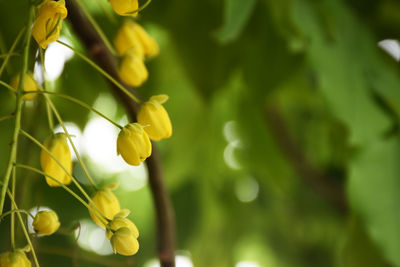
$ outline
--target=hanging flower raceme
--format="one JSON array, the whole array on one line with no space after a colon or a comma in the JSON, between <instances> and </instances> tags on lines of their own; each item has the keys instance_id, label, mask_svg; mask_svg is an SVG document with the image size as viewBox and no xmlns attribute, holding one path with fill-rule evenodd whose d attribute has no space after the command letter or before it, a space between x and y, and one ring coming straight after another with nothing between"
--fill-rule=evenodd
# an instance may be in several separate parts
<instances>
[{"instance_id":1,"label":"hanging flower raceme","mask_svg":"<svg viewBox=\"0 0 400 267\"><path fill-rule=\"evenodd\" d=\"M30 73L26 73L25 78L23 90L25 92L37 92L38 90L38 86L36 82ZM16 90L18 90L20 78L20 75L17 75L12 79L10 85ZM26 100L30 100L34 99L37 95L38 94L32 93L26 93L28 94L24 94L23 99Z\"/></svg>"},{"instance_id":2,"label":"hanging flower raceme","mask_svg":"<svg viewBox=\"0 0 400 267\"><path fill-rule=\"evenodd\" d=\"M109 0L110 3L113 9L118 15L125 16L132 16L136 17L138 13L139 5L139 4L138 0Z\"/></svg>"},{"instance_id":3,"label":"hanging flower raceme","mask_svg":"<svg viewBox=\"0 0 400 267\"><path fill-rule=\"evenodd\" d=\"M41 211L36 214L36 215L33 221L32 225L36 233L43 235L50 235L57 231L60 226L60 223L57 214L53 211Z\"/></svg>"},{"instance_id":4,"label":"hanging flower raceme","mask_svg":"<svg viewBox=\"0 0 400 267\"><path fill-rule=\"evenodd\" d=\"M132 232L129 228L125 227L121 227L113 234L110 241L114 252L125 256L130 256L136 254L139 249L139 244L134 232Z\"/></svg>"},{"instance_id":5,"label":"hanging flower raceme","mask_svg":"<svg viewBox=\"0 0 400 267\"><path fill-rule=\"evenodd\" d=\"M5 252L1 254L0 255L0 267L29 267L32 265L26 256L26 255L24 251L20 249L18 249L13 252Z\"/></svg>"},{"instance_id":6,"label":"hanging flower raceme","mask_svg":"<svg viewBox=\"0 0 400 267\"><path fill-rule=\"evenodd\" d=\"M111 239L112 236L114 232L123 227L126 227L131 230L135 237L136 238L140 237L139 236L139 232L136 226L132 221L127 218L126 217L130 214L130 210L124 209L117 213L112 220L108 225L108 227L106 231L106 235L107 239Z\"/></svg>"},{"instance_id":7,"label":"hanging flower raceme","mask_svg":"<svg viewBox=\"0 0 400 267\"><path fill-rule=\"evenodd\" d=\"M131 165L137 166L147 158L151 155L152 148L150 140L146 132L144 131L143 126L138 123L131 123L124 126L120 132L117 139L117 154L122 156L125 161L126 162Z\"/></svg>"},{"instance_id":8,"label":"hanging flower raceme","mask_svg":"<svg viewBox=\"0 0 400 267\"><path fill-rule=\"evenodd\" d=\"M115 47L120 56L121 55L125 54L129 49L133 49L133 54L144 57L153 57L159 54L159 47L157 43L145 30L142 26L135 22L131 21L125 21L119 29L116 36L114 40Z\"/></svg>"},{"instance_id":9,"label":"hanging flower raceme","mask_svg":"<svg viewBox=\"0 0 400 267\"><path fill-rule=\"evenodd\" d=\"M54 42L59 38L60 32L62 25L62 20L66 18L67 14L67 10L65 6L65 0L54 1L50 0L46 0L44 3L39 6L37 16L34 23L32 30L32 34L37 42L43 49L47 48L48 44Z\"/></svg>"},{"instance_id":10,"label":"hanging flower raceme","mask_svg":"<svg viewBox=\"0 0 400 267\"><path fill-rule=\"evenodd\" d=\"M143 60L143 58L139 56L135 56L133 49L127 52L123 57L121 62L118 68L118 74L122 81L131 86L137 87L143 84L148 78L148 72Z\"/></svg>"},{"instance_id":11,"label":"hanging flower raceme","mask_svg":"<svg viewBox=\"0 0 400 267\"><path fill-rule=\"evenodd\" d=\"M162 139L169 138L172 134L172 127L170 119L168 113L162 105L164 103L168 100L168 96L164 94L160 95L152 96L149 101L145 102L141 107L138 113L137 119L139 124L144 125L144 129L150 138L157 141Z\"/></svg>"},{"instance_id":12,"label":"hanging flower raceme","mask_svg":"<svg viewBox=\"0 0 400 267\"><path fill-rule=\"evenodd\" d=\"M90 203L91 210L89 210L90 215L92 218L100 227L105 228L106 223L105 220L101 221L99 217L103 216L109 220L112 220L115 215L120 211L120 204L118 199L112 191L118 187L118 183L114 183L104 187L100 190L96 192L92 198L93 203ZM99 210L101 214L97 214Z\"/></svg>"},{"instance_id":13,"label":"hanging flower raceme","mask_svg":"<svg viewBox=\"0 0 400 267\"><path fill-rule=\"evenodd\" d=\"M47 139L44 145L58 161L58 162L52 158L48 152L42 149L40 157L41 166L44 172L48 175L54 178L61 183L67 185L71 183L72 167L72 162L71 153L67 142L67 138L66 134L62 133L56 133ZM52 179L46 176L46 181L49 186L56 187L61 185ZM58 164L60 163L65 169L65 170ZM69 174L66 173L67 170Z\"/></svg>"}]
</instances>

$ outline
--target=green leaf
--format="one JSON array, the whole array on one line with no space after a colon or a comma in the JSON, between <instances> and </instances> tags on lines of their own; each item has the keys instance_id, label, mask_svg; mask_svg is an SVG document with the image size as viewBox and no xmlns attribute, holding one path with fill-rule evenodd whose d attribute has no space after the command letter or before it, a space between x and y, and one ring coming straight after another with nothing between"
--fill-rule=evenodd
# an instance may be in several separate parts
<instances>
[{"instance_id":1,"label":"green leaf","mask_svg":"<svg viewBox=\"0 0 400 267\"><path fill-rule=\"evenodd\" d=\"M251 16L256 4L256 0L245 0L247 1L239 0L225 0L224 21L222 27L218 30L217 35L218 40L221 44L225 44L234 41L241 33L247 22Z\"/></svg>"},{"instance_id":2,"label":"green leaf","mask_svg":"<svg viewBox=\"0 0 400 267\"><path fill-rule=\"evenodd\" d=\"M372 237L380 246L386 257L396 264L400 264L400 225L400 213L397 212L400 201L400 181L399 177L400 171L400 144L398 138L393 138L389 140L378 142L362 151L360 155L355 158L351 166L348 190L352 207L362 216L365 222L367 230Z\"/></svg>"}]
</instances>

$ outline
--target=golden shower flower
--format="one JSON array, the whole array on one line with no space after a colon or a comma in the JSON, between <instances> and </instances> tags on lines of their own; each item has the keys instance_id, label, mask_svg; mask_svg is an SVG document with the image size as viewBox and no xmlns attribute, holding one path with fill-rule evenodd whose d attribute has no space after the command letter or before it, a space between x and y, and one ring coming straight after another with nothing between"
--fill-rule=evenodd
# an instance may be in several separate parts
<instances>
[{"instance_id":1,"label":"golden shower flower","mask_svg":"<svg viewBox=\"0 0 400 267\"><path fill-rule=\"evenodd\" d=\"M120 204L118 199L115 195L111 190L116 188L115 184L107 186L96 192L92 199L93 203L90 203L90 207L94 210L89 210L90 215L92 218L100 227L105 228L105 223L100 220L93 212L99 210L102 216L106 217L108 220L112 220L115 215L120 211ZM95 203L96 207L93 207Z\"/></svg>"},{"instance_id":2,"label":"golden shower flower","mask_svg":"<svg viewBox=\"0 0 400 267\"><path fill-rule=\"evenodd\" d=\"M122 16L132 16L136 17L138 13L139 4L138 0L109 0L110 3L114 11L118 14Z\"/></svg>"},{"instance_id":3,"label":"golden shower flower","mask_svg":"<svg viewBox=\"0 0 400 267\"><path fill-rule=\"evenodd\" d=\"M38 86L36 82L33 78L31 74L27 73L26 73L25 77L24 86L23 88L24 92L34 92L38 91ZM12 79L10 85L16 90L18 90L20 78L20 75L17 75ZM37 95L38 94L32 93L27 93L29 94L24 94L23 99L26 100L30 100L34 99Z\"/></svg>"},{"instance_id":4,"label":"golden shower flower","mask_svg":"<svg viewBox=\"0 0 400 267\"><path fill-rule=\"evenodd\" d=\"M36 233L44 235L50 235L57 231L60 226L60 223L57 214L53 211L41 211L36 214L36 215L33 221L32 225Z\"/></svg>"},{"instance_id":5,"label":"golden shower flower","mask_svg":"<svg viewBox=\"0 0 400 267\"><path fill-rule=\"evenodd\" d=\"M28 267L32 266L26 255L24 251L20 249L17 250L13 252L5 252L1 254L0 255L0 267Z\"/></svg>"},{"instance_id":6,"label":"golden shower flower","mask_svg":"<svg viewBox=\"0 0 400 267\"><path fill-rule=\"evenodd\" d=\"M160 95L152 96L149 101L145 102L141 107L138 113L137 119L140 124L145 126L144 129L150 138L154 140L158 141L162 139L169 138L172 134L172 127L170 119L168 113L162 105L164 103L168 100L168 96L164 94Z\"/></svg>"},{"instance_id":7,"label":"golden shower flower","mask_svg":"<svg viewBox=\"0 0 400 267\"><path fill-rule=\"evenodd\" d=\"M134 234L129 228L125 227L121 227L113 234L110 241L114 252L115 253L126 256L130 256L136 254L139 249L139 244L137 239Z\"/></svg>"},{"instance_id":8,"label":"golden shower flower","mask_svg":"<svg viewBox=\"0 0 400 267\"><path fill-rule=\"evenodd\" d=\"M47 48L48 44L56 41L59 37L62 24L62 20L66 18L67 14L67 10L65 6L65 0L56 1L48 0L39 6L38 14L35 20L32 30L32 34L37 42L43 49Z\"/></svg>"},{"instance_id":9,"label":"golden shower flower","mask_svg":"<svg viewBox=\"0 0 400 267\"><path fill-rule=\"evenodd\" d=\"M134 51L131 49L125 54L118 68L118 74L122 81L131 86L137 87L143 84L148 78L148 72L143 60L143 58L134 55Z\"/></svg>"},{"instance_id":10,"label":"golden shower flower","mask_svg":"<svg viewBox=\"0 0 400 267\"><path fill-rule=\"evenodd\" d=\"M122 156L125 161L126 162L131 165L137 166L147 158L151 155L152 148L150 140L146 132L144 131L143 126L138 123L131 123L124 126L120 132L117 139L117 154Z\"/></svg>"},{"instance_id":11,"label":"golden shower flower","mask_svg":"<svg viewBox=\"0 0 400 267\"><path fill-rule=\"evenodd\" d=\"M131 231L135 237L136 238L138 238L139 234L138 228L136 226L132 221L126 218L126 216L128 216L130 212L129 210L120 210L122 211L115 215L113 219L108 225L109 226L106 231L106 235L107 239L111 239L112 236L114 232L123 227L126 227L131 230Z\"/></svg>"},{"instance_id":12,"label":"golden shower flower","mask_svg":"<svg viewBox=\"0 0 400 267\"><path fill-rule=\"evenodd\" d=\"M69 174L72 174L72 162L71 153L67 142L67 138L66 134L62 133L56 133L50 137L45 141L44 145L62 165L67 170ZM67 185L71 183L71 178L61 166L51 157L49 153L42 149L40 157L41 166L44 172L48 175L54 178L63 184ZM50 178L46 176L46 181L49 186L54 187L60 186L60 184Z\"/></svg>"},{"instance_id":13,"label":"golden shower flower","mask_svg":"<svg viewBox=\"0 0 400 267\"><path fill-rule=\"evenodd\" d=\"M125 21L122 25L118 31L116 36L114 40L115 47L120 55L122 55L132 48L134 54L137 56L142 56L153 57L159 54L159 47L157 43L145 30L141 25L132 21Z\"/></svg>"}]
</instances>

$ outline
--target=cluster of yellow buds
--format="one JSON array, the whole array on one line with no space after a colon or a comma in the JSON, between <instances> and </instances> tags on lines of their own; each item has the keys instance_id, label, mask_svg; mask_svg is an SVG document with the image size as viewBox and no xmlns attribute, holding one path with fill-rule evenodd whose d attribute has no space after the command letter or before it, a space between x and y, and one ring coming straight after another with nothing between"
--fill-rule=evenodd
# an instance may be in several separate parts
<instances>
[{"instance_id":1,"label":"cluster of yellow buds","mask_svg":"<svg viewBox=\"0 0 400 267\"><path fill-rule=\"evenodd\" d=\"M25 250L21 249L17 249L17 250L10 252L5 252L1 254L0 255L0 267L29 267L32 265L31 264L25 253Z\"/></svg>"},{"instance_id":2,"label":"cluster of yellow buds","mask_svg":"<svg viewBox=\"0 0 400 267\"><path fill-rule=\"evenodd\" d=\"M165 95L157 95L150 98L150 100L142 104L137 117L137 123L130 123L123 127L118 136L117 141L117 154L122 156L122 157L129 165L137 166L151 155L152 146L150 140L151 139L157 141L168 138L172 135L172 125L168 114L162 104L166 102L169 96Z\"/></svg>"},{"instance_id":3,"label":"cluster of yellow buds","mask_svg":"<svg viewBox=\"0 0 400 267\"><path fill-rule=\"evenodd\" d=\"M25 79L23 89L26 94L24 94L23 99L26 100L31 100L35 98L37 94L33 93L36 92L40 89L39 88L38 85L30 73L28 73L25 75ZM10 85L16 90L18 90L20 78L20 75L16 75L11 81Z\"/></svg>"},{"instance_id":4,"label":"cluster of yellow buds","mask_svg":"<svg viewBox=\"0 0 400 267\"><path fill-rule=\"evenodd\" d=\"M121 62L118 68L118 73L122 81L123 81L129 85L136 87L144 83L148 78L148 72L144 63L144 59L158 55L159 51L159 47L156 41L146 32L142 26L135 22L129 20L124 22L118 31L114 40L114 44L118 53L122 58Z\"/></svg>"},{"instance_id":5,"label":"cluster of yellow buds","mask_svg":"<svg viewBox=\"0 0 400 267\"><path fill-rule=\"evenodd\" d=\"M129 215L130 211L126 209L121 210L119 201L112 191L118 187L118 183L114 183L106 186L100 190L96 192L92 198L92 202L90 205L91 209L89 211L91 217L99 226L106 229L106 236L110 241L114 251L116 253L127 256L136 254L139 248L139 244L137 239L139 235L139 232L136 226L133 222L126 218Z\"/></svg>"},{"instance_id":6,"label":"cluster of yellow buds","mask_svg":"<svg viewBox=\"0 0 400 267\"><path fill-rule=\"evenodd\" d=\"M43 49L47 48L48 44L53 42L57 40L59 36L62 25L62 20L66 18L67 14L67 10L65 6L65 0L54 1L52 0L45 0L38 8L37 16L34 23L32 30L32 34L37 42Z\"/></svg>"}]
</instances>

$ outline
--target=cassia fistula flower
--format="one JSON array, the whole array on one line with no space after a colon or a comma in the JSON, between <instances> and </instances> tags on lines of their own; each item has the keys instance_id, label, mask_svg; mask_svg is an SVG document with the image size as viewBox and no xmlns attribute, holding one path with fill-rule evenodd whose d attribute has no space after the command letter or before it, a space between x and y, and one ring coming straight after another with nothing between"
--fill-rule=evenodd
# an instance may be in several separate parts
<instances>
[{"instance_id":1,"label":"cassia fistula flower","mask_svg":"<svg viewBox=\"0 0 400 267\"><path fill-rule=\"evenodd\" d=\"M118 15L125 16L132 16L136 17L138 13L139 4L138 0L109 0L110 3L113 9Z\"/></svg>"},{"instance_id":2,"label":"cassia fistula flower","mask_svg":"<svg viewBox=\"0 0 400 267\"><path fill-rule=\"evenodd\" d=\"M59 38L60 32L62 25L62 20L66 18L67 14L67 10L65 6L65 0L61 0L57 1L48 0L39 6L38 13L33 26L32 31L33 36L37 42L43 49L47 48L48 44L54 42Z\"/></svg>"},{"instance_id":3,"label":"cassia fistula flower","mask_svg":"<svg viewBox=\"0 0 400 267\"><path fill-rule=\"evenodd\" d=\"M139 235L139 232L135 224L130 220L125 217L128 216L130 212L129 210L121 210L120 212L116 214L112 220L108 225L109 226L106 231L106 235L107 239L111 238L114 232L123 227L126 227L131 230L136 239Z\"/></svg>"},{"instance_id":4,"label":"cassia fistula flower","mask_svg":"<svg viewBox=\"0 0 400 267\"><path fill-rule=\"evenodd\" d=\"M60 223L57 214L53 211L41 211L36 214L36 215L33 221L32 225L36 233L43 235L50 235L57 231L60 226Z\"/></svg>"},{"instance_id":5,"label":"cassia fistula flower","mask_svg":"<svg viewBox=\"0 0 400 267\"><path fill-rule=\"evenodd\" d=\"M38 90L38 86L36 82L30 73L26 73L25 77L24 86L23 88L24 92L37 92ZM18 90L19 85L20 75L17 75L12 79L10 85L16 90ZM37 95L36 93L28 93L23 95L23 99L26 100L30 100L34 99Z\"/></svg>"},{"instance_id":6,"label":"cassia fistula flower","mask_svg":"<svg viewBox=\"0 0 400 267\"><path fill-rule=\"evenodd\" d=\"M162 104L168 100L168 96L164 94L160 95L152 96L149 101L143 103L138 113L137 119L140 124L145 126L144 129L150 138L154 140L158 141L162 139L169 138L172 134L172 127L170 119L168 114Z\"/></svg>"},{"instance_id":7,"label":"cassia fistula flower","mask_svg":"<svg viewBox=\"0 0 400 267\"><path fill-rule=\"evenodd\" d=\"M125 227L121 227L113 234L110 241L114 252L115 253L126 256L130 256L136 254L139 249L139 244L137 239L134 234L129 228Z\"/></svg>"},{"instance_id":8,"label":"cassia fistula flower","mask_svg":"<svg viewBox=\"0 0 400 267\"><path fill-rule=\"evenodd\" d=\"M148 78L148 72L143 60L143 58L139 56L135 56L134 51L132 50L128 50L123 57L118 68L118 74L122 81L131 86L137 87L143 84Z\"/></svg>"},{"instance_id":9,"label":"cassia fistula flower","mask_svg":"<svg viewBox=\"0 0 400 267\"><path fill-rule=\"evenodd\" d=\"M123 127L118 136L117 141L117 154L122 156L125 162L131 165L136 166L140 165L145 159L151 155L152 146L149 138L146 132L144 131L143 126L138 123L129 123Z\"/></svg>"},{"instance_id":10,"label":"cassia fistula flower","mask_svg":"<svg viewBox=\"0 0 400 267\"><path fill-rule=\"evenodd\" d=\"M24 251L20 249L18 249L13 252L5 252L1 254L0 255L0 267L28 267L32 266Z\"/></svg>"},{"instance_id":11,"label":"cassia fistula flower","mask_svg":"<svg viewBox=\"0 0 400 267\"><path fill-rule=\"evenodd\" d=\"M70 174L72 174L72 162L71 153L67 142L67 138L66 134L62 133L56 133L48 138L45 142L44 145L62 165L68 172ZM52 158L48 152L42 149L40 157L41 166L44 172L48 175L52 177L61 183L67 185L71 183L71 178L59 164ZM46 176L46 181L49 186L56 187L61 185L52 179Z\"/></svg>"},{"instance_id":12,"label":"cassia fistula flower","mask_svg":"<svg viewBox=\"0 0 400 267\"><path fill-rule=\"evenodd\" d=\"M115 47L118 53L121 55L125 54L129 49L133 49L132 53L137 56L153 57L159 54L159 47L157 43L146 31L142 26L135 22L131 21L125 21L119 29L116 36L114 40Z\"/></svg>"},{"instance_id":13,"label":"cassia fistula flower","mask_svg":"<svg viewBox=\"0 0 400 267\"><path fill-rule=\"evenodd\" d=\"M89 203L92 210L89 210L90 215L92 218L100 227L105 228L105 222L100 220L97 216L105 216L108 220L112 220L115 215L120 211L120 204L118 199L112 191L114 189L117 187L117 184L113 184L107 186L96 192L92 198L93 203ZM96 212L101 211L101 215ZM94 208L93 202L96 206Z\"/></svg>"}]
</instances>

